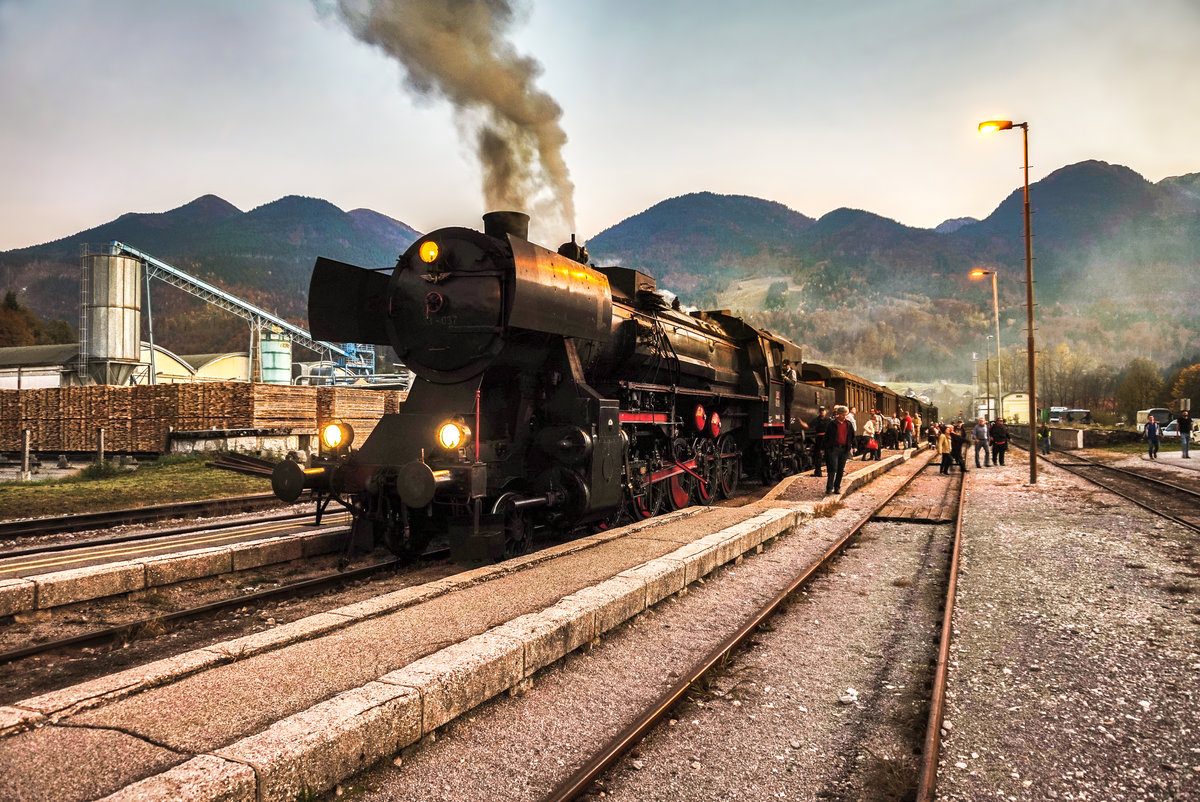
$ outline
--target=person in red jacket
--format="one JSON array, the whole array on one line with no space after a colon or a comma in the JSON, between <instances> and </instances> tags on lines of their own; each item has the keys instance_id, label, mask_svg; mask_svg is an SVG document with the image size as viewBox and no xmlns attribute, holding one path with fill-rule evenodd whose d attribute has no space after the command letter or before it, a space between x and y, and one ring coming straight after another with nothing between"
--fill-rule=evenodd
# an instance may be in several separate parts
<instances>
[{"instance_id":1,"label":"person in red jacket","mask_svg":"<svg viewBox=\"0 0 1200 802\"><path fill-rule=\"evenodd\" d=\"M824 446L827 481L825 495L841 493L840 486L843 478L846 462L854 445L856 433L854 424L847 419L848 408L843 405L835 405L834 416L825 431Z\"/></svg>"}]
</instances>

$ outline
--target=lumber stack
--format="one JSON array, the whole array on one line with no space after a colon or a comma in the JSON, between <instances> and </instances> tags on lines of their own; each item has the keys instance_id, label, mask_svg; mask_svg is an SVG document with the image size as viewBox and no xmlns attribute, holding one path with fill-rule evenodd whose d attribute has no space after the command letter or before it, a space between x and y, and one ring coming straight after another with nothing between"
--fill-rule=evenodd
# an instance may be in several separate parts
<instances>
[{"instance_id":1,"label":"lumber stack","mask_svg":"<svg viewBox=\"0 0 1200 802\"><path fill-rule=\"evenodd\" d=\"M325 387L317 389L317 422L318 428L336 420L349 424L354 432L355 447L359 446L372 431L382 415L397 411L400 403L398 391L347 387Z\"/></svg>"},{"instance_id":2,"label":"lumber stack","mask_svg":"<svg viewBox=\"0 0 1200 802\"><path fill-rule=\"evenodd\" d=\"M400 402L397 392L351 388L321 388L324 412L319 413L318 388L233 382L156 385L65 387L13 390L0 388L0 451L19 451L23 429L31 429L31 449L43 452L89 452L97 448L97 429L104 427L106 451L161 453L166 448L168 431L288 429L295 434L316 434L319 417L346 419L364 438L384 411L396 411Z\"/></svg>"}]
</instances>

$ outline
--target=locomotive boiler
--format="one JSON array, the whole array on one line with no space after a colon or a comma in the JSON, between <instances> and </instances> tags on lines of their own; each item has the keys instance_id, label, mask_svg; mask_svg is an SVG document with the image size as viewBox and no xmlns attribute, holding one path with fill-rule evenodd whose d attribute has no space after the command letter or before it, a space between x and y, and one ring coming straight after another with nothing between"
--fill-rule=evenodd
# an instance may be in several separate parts
<instances>
[{"instance_id":1,"label":"locomotive boiler","mask_svg":"<svg viewBox=\"0 0 1200 802\"><path fill-rule=\"evenodd\" d=\"M349 428L335 423L321 432L321 453L308 467L282 462L273 475L274 491L291 502L306 488L351 510L356 533L383 541L398 554L419 554L434 535L444 534L462 550L496 558L523 552L539 527L565 531L608 526L731 495L744 470L767 481L807 466L804 436L787 420L811 417L818 403L832 403L832 390L805 385L802 392L790 391L779 371L783 358L801 365L800 347L723 311L686 313L659 295L652 277L628 268L590 266L585 249L570 241L554 252L527 241L528 216L516 211L485 214L483 231L449 227L422 236L400 257L390 274L320 258L310 283L310 330L317 339L390 345L417 377L400 412L383 416L365 443L354 445Z\"/></svg>"}]
</instances>

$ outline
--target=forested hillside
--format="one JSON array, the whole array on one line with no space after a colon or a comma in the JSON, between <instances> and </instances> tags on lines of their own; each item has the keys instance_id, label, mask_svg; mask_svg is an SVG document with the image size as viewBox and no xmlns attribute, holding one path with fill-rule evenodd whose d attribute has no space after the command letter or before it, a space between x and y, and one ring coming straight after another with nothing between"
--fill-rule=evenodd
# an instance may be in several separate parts
<instances>
[{"instance_id":1,"label":"forested hillside","mask_svg":"<svg viewBox=\"0 0 1200 802\"><path fill-rule=\"evenodd\" d=\"M981 266L997 271L1002 349L1015 378L1024 365L1025 302L1022 194L1019 186L984 219L957 218L933 229L912 228L864 210L838 209L814 219L770 200L701 192L666 200L601 232L587 243L594 263L632 266L655 276L661 288L678 294L684 304L704 308L728 308L800 342L811 358L831 361L880 381L899 376L914 380L970 377L975 358L994 348L985 338L993 331L990 282L968 279L970 269ZM1166 366L1200 349L1200 172L1152 183L1128 168L1090 160L1059 169L1031 186L1039 350L1071 349L1063 359L1097 376L1118 374L1136 356ZM305 326L308 281L314 259L323 256L369 267L387 267L419 234L405 224L366 209L345 212L323 200L293 196L244 212L209 194L171 211L151 214L132 213L70 237L0 255L0 292L14 292L14 302L40 320L57 320L56 336L77 322L79 245L123 241ZM156 340L182 354L246 349L249 335L241 321L171 288L156 286L152 297Z\"/></svg>"},{"instance_id":2,"label":"forested hillside","mask_svg":"<svg viewBox=\"0 0 1200 802\"><path fill-rule=\"evenodd\" d=\"M290 195L245 213L214 195L206 195L174 210L153 214L129 213L103 225L43 245L0 253L0 288L20 292L20 301L44 318L56 318L77 326L80 246L98 248L114 240L121 241L302 326L307 326L308 281L315 258L322 256L369 267L390 266L419 234L403 223L366 209L344 212L326 201ZM206 353L247 348L248 334L242 321L179 291L157 284L151 289L156 341L179 353Z\"/></svg>"}]
</instances>

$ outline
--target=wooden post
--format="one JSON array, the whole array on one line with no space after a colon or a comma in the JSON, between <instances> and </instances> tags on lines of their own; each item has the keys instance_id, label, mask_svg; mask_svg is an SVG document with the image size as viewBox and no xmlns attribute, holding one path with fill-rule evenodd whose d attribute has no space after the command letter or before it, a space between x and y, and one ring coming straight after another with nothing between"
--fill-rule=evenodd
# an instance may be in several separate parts
<instances>
[{"instance_id":1,"label":"wooden post","mask_svg":"<svg viewBox=\"0 0 1200 802\"><path fill-rule=\"evenodd\" d=\"M105 431L104 427L97 427L97 461L99 464L103 464L105 460Z\"/></svg>"},{"instance_id":2,"label":"wooden post","mask_svg":"<svg viewBox=\"0 0 1200 802\"><path fill-rule=\"evenodd\" d=\"M22 433L22 447L21 480L27 480L31 478L31 429L25 428Z\"/></svg>"}]
</instances>

